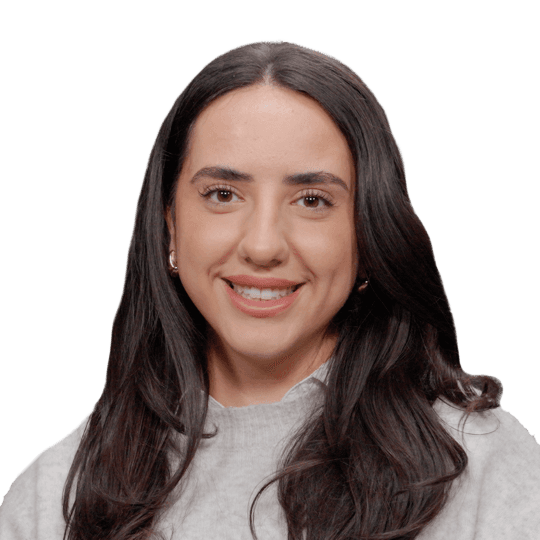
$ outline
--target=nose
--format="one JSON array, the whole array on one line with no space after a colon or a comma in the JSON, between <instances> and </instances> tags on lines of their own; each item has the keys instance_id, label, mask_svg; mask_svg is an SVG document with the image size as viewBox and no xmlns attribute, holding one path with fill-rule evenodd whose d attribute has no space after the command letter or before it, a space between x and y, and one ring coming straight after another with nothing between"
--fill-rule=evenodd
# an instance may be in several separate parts
<instances>
[{"instance_id":1,"label":"nose","mask_svg":"<svg viewBox=\"0 0 540 540\"><path fill-rule=\"evenodd\" d=\"M241 258L256 266L265 267L274 267L286 262L289 252L285 221L280 214L279 209L268 204L256 205L253 210L247 217L242 227L242 236L238 246L238 253Z\"/></svg>"}]
</instances>

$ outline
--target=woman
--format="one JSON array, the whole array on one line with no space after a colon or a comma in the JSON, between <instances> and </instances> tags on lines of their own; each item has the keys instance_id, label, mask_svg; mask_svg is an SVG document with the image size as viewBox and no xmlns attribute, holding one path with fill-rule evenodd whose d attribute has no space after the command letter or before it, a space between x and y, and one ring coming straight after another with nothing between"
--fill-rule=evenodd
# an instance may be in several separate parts
<instances>
[{"instance_id":1,"label":"woman","mask_svg":"<svg viewBox=\"0 0 540 540\"><path fill-rule=\"evenodd\" d=\"M139 201L123 296L114 324L106 387L90 418L75 433L45 453L15 482L0 511L1 538L93 539L192 538L425 539L534 538L540 528L540 448L513 416L498 409L502 385L493 377L471 377L461 370L453 321L428 238L408 199L402 161L381 106L359 78L339 61L289 43L259 43L235 49L211 62L188 86L165 119L152 152Z\"/></svg>"}]
</instances>

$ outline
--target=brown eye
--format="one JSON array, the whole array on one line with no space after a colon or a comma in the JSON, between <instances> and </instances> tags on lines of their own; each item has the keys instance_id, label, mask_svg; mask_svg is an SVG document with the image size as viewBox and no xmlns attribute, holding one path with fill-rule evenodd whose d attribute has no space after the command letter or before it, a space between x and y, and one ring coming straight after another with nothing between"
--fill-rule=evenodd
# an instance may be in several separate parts
<instances>
[{"instance_id":1,"label":"brown eye","mask_svg":"<svg viewBox=\"0 0 540 540\"><path fill-rule=\"evenodd\" d=\"M233 194L229 191L225 190L218 190L214 193L217 193L217 197L219 202L231 202L230 199Z\"/></svg>"},{"instance_id":2,"label":"brown eye","mask_svg":"<svg viewBox=\"0 0 540 540\"><path fill-rule=\"evenodd\" d=\"M299 205L316 212L321 212L325 211L334 206L334 203L326 196L319 192L308 192L298 199L298 201L304 199L306 204L301 204Z\"/></svg>"},{"instance_id":3,"label":"brown eye","mask_svg":"<svg viewBox=\"0 0 540 540\"><path fill-rule=\"evenodd\" d=\"M227 186L212 186L207 188L202 192L198 193L211 204L216 205L225 205L235 201L230 198L234 196L238 197L234 191Z\"/></svg>"},{"instance_id":4,"label":"brown eye","mask_svg":"<svg viewBox=\"0 0 540 540\"><path fill-rule=\"evenodd\" d=\"M322 199L320 197L310 196L308 197L302 197L304 198L306 202L306 206L309 207L315 208L319 206L318 202L319 203Z\"/></svg>"}]
</instances>

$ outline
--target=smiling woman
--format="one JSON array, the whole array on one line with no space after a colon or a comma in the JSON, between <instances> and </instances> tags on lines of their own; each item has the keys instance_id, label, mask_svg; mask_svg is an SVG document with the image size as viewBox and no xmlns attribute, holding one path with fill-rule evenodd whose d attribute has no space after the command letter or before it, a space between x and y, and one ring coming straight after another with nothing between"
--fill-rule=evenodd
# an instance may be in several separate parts
<instances>
[{"instance_id":1,"label":"smiling woman","mask_svg":"<svg viewBox=\"0 0 540 540\"><path fill-rule=\"evenodd\" d=\"M380 104L358 76L335 59L290 43L257 43L232 50L207 65L186 88L163 123L150 158L138 206L123 295L114 324L105 389L92 414L77 431L39 457L14 483L0 511L0 537L8 539L132 539L155 538L367 539L532 538L540 528L540 447L517 421L499 407L501 384L492 377L467 375L460 365L453 320L426 231L409 202L401 157Z\"/></svg>"},{"instance_id":2,"label":"smiling woman","mask_svg":"<svg viewBox=\"0 0 540 540\"><path fill-rule=\"evenodd\" d=\"M184 288L208 324L208 344L207 357L211 396L224 405L237 407L280 400L289 389L328 359L335 347L337 336L325 333L332 319L345 302L354 284L358 270L354 217L355 166L345 138L328 114L312 99L288 89L263 83L232 91L212 102L200 115L193 127L188 153L176 186L173 211L169 211L170 250L178 262L177 272ZM258 287L246 290L234 285ZM278 279L286 280L279 289Z\"/></svg>"}]
</instances>

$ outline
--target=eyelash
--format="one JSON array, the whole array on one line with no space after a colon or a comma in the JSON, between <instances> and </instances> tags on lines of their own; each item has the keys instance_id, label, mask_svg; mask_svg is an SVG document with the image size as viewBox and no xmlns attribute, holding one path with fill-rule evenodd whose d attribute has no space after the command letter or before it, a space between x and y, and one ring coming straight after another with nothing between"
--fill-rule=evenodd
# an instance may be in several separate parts
<instances>
[{"instance_id":1,"label":"eyelash","mask_svg":"<svg viewBox=\"0 0 540 540\"><path fill-rule=\"evenodd\" d=\"M224 203L212 201L211 202L210 197L214 192L224 191L232 193L239 196L232 186L222 185L207 186L203 191L199 192L200 196L207 200L210 204L218 206L227 205L231 203ZM317 212L321 212L326 210L335 205L327 196L320 192L312 190L307 190L299 199L312 197L322 199L326 206L319 208L304 207L307 209Z\"/></svg>"}]
</instances>

